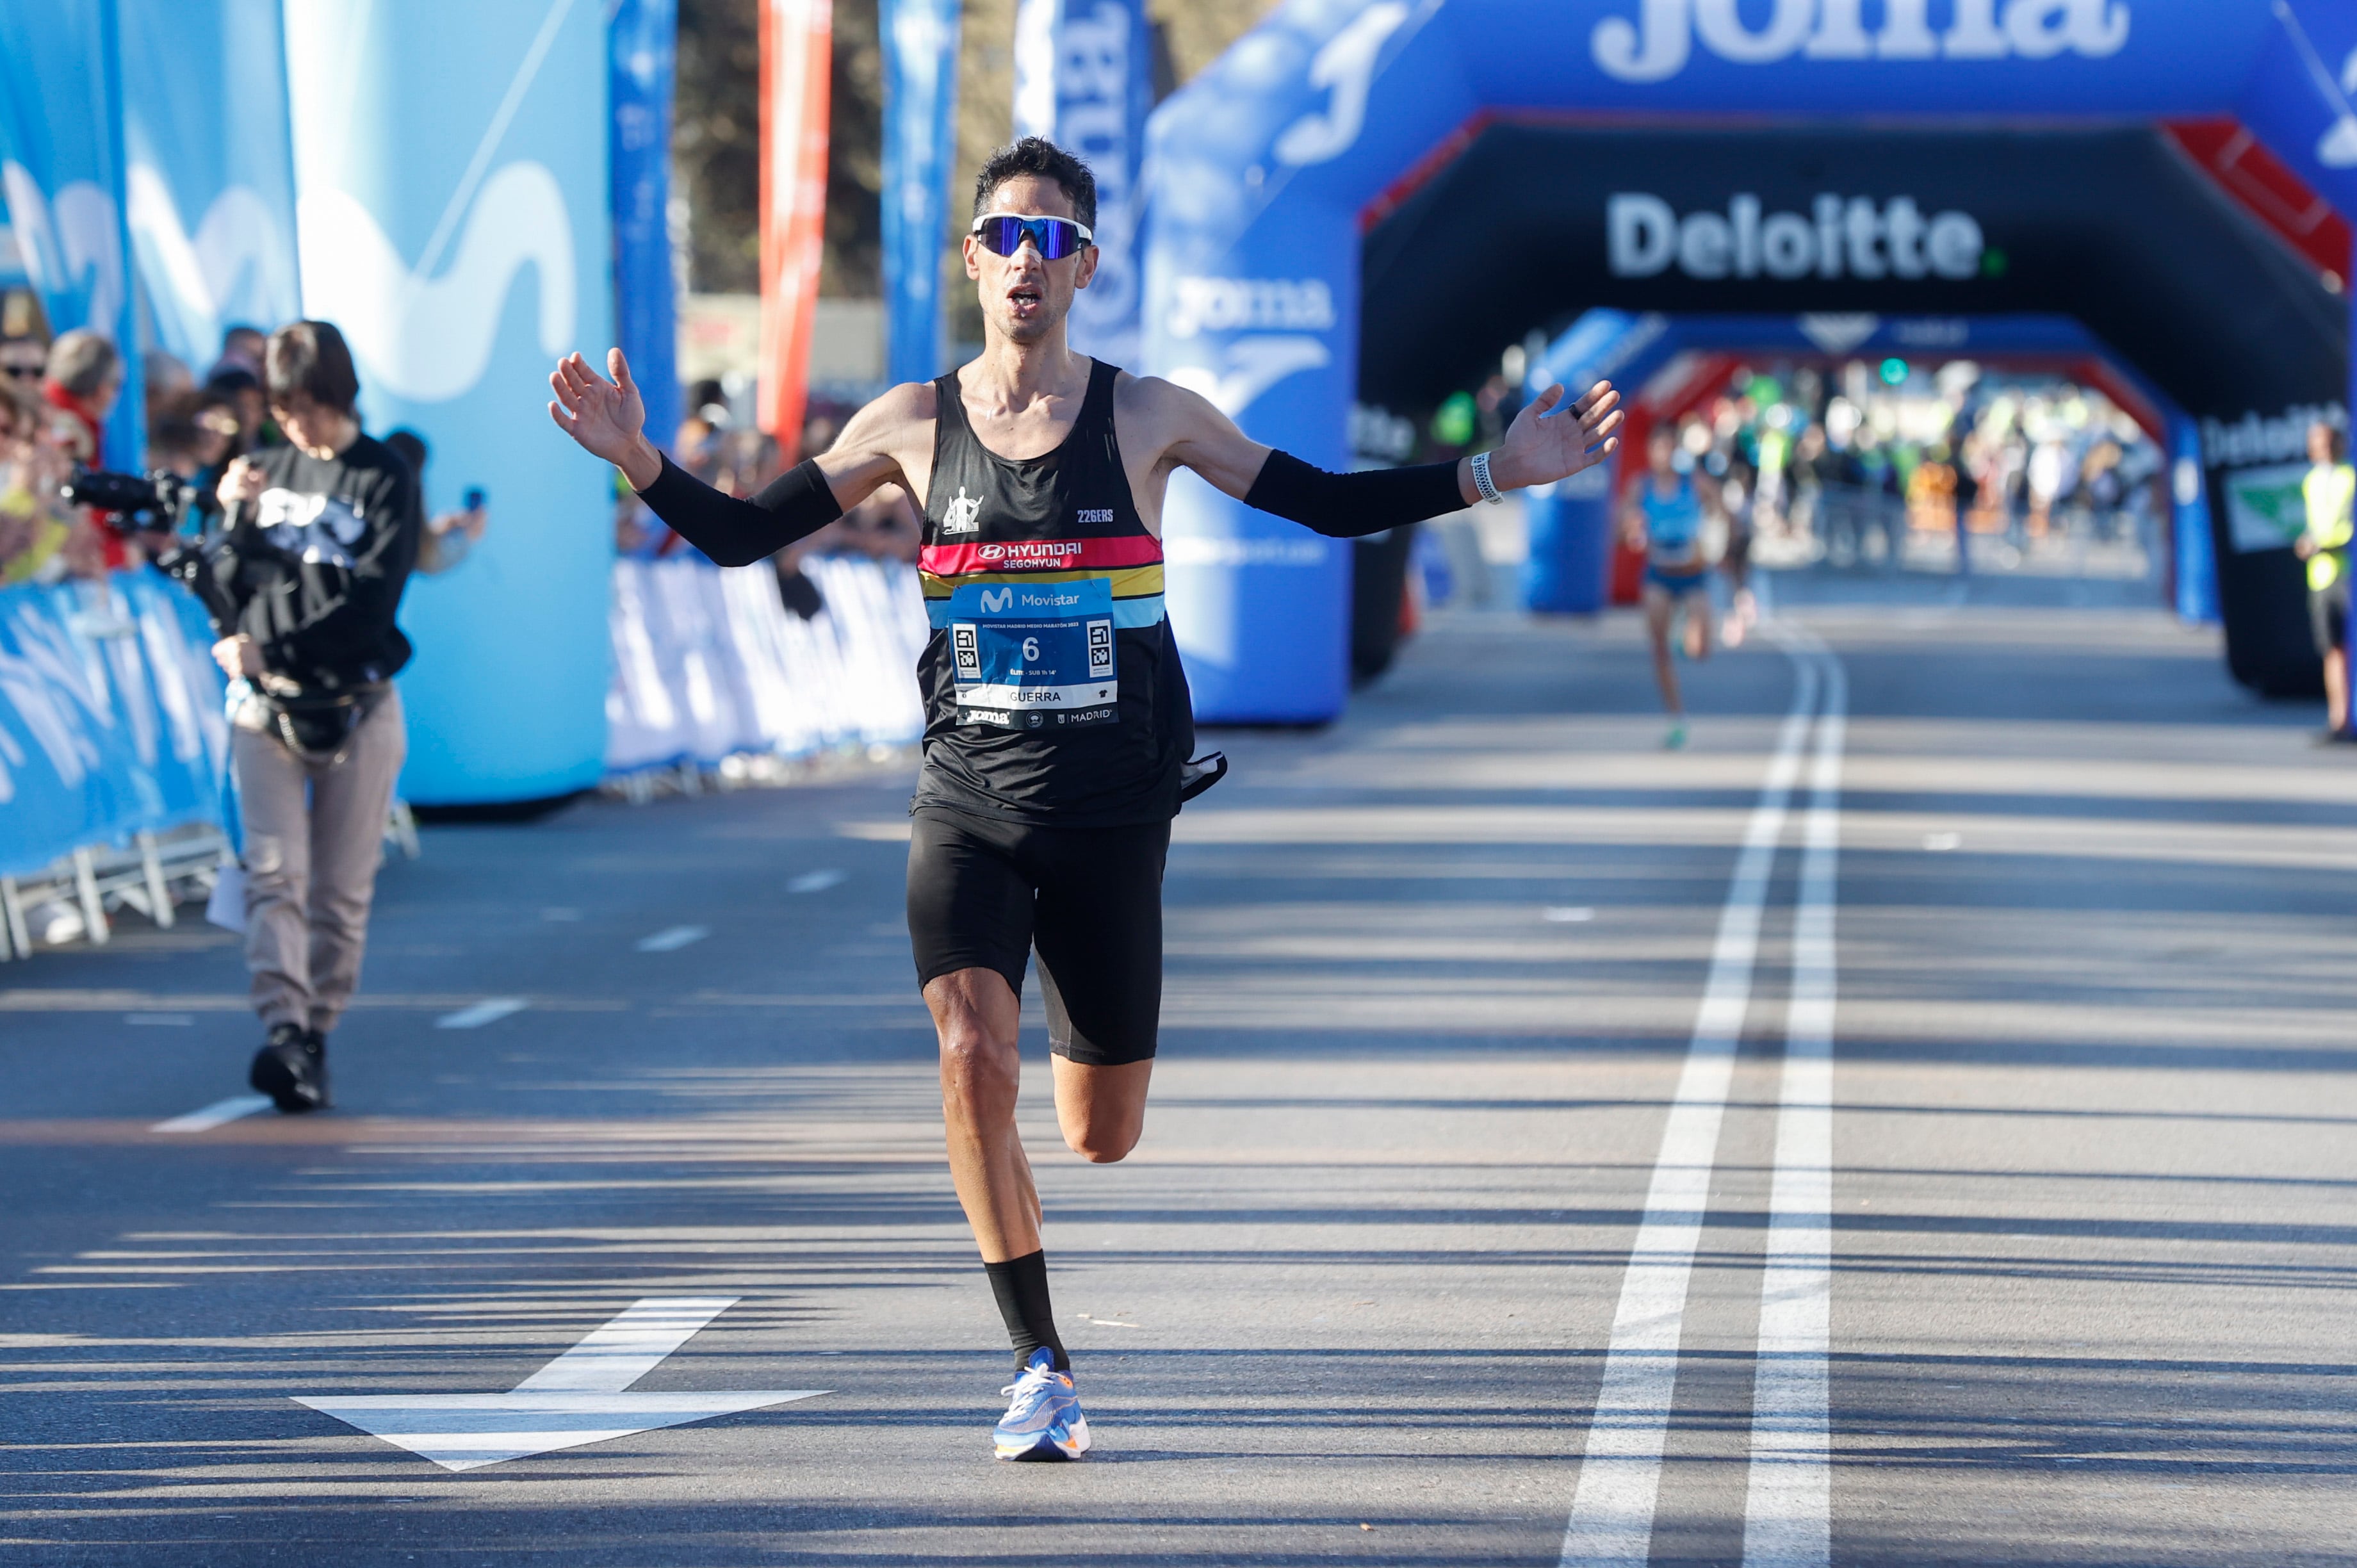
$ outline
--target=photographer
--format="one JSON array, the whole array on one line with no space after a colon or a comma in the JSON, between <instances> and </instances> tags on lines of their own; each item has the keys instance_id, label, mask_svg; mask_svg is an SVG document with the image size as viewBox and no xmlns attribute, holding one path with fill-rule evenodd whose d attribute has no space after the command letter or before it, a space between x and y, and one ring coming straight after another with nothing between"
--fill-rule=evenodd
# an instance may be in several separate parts
<instances>
[{"instance_id":1,"label":"photographer","mask_svg":"<svg viewBox=\"0 0 2357 1568\"><path fill-rule=\"evenodd\" d=\"M268 1032L250 1079L285 1112L321 1109L328 1103L324 1041L355 991L390 799L406 748L400 697L390 682L412 653L394 617L423 533L419 489L408 461L361 431L354 409L360 387L347 345L332 324L305 320L279 329L267 342L264 380L272 414L289 443L232 462L218 487L226 515L222 535L207 552L205 597L233 611L234 628L213 647L215 660L249 689L232 712L233 746L246 863L246 953L255 1006Z\"/></svg>"}]
</instances>

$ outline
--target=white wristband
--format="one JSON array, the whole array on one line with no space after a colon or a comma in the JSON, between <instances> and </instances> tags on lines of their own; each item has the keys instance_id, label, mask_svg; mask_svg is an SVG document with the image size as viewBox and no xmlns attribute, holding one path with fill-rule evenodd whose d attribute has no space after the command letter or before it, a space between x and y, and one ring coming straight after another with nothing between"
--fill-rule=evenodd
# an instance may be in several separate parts
<instances>
[{"instance_id":1,"label":"white wristband","mask_svg":"<svg viewBox=\"0 0 2357 1568\"><path fill-rule=\"evenodd\" d=\"M1480 499L1488 504L1501 504L1503 498L1492 480L1490 471L1491 453L1484 451L1474 456L1470 461L1470 472Z\"/></svg>"}]
</instances>

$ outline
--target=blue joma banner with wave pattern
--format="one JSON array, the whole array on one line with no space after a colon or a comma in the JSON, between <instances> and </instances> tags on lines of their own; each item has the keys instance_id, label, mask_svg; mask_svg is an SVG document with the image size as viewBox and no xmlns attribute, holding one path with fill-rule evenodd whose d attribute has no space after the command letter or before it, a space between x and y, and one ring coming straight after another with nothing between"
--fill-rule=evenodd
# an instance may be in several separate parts
<instances>
[{"instance_id":1,"label":"blue joma banner with wave pattern","mask_svg":"<svg viewBox=\"0 0 2357 1568\"><path fill-rule=\"evenodd\" d=\"M54 331L88 327L106 335L129 357L138 349L137 308L125 215L125 167L115 0L0 0L0 180L19 251ZM106 425L104 456L115 467L135 465L144 449L144 403L136 395L119 398ZM135 363L126 383L135 389L141 383Z\"/></svg>"},{"instance_id":2,"label":"blue joma banner with wave pattern","mask_svg":"<svg viewBox=\"0 0 2357 1568\"><path fill-rule=\"evenodd\" d=\"M208 656L211 630L196 602L164 578L144 570L97 582L0 589L0 875L27 875L81 847L124 841L135 832L221 820L227 740L221 676Z\"/></svg>"},{"instance_id":3,"label":"blue joma banner with wave pattern","mask_svg":"<svg viewBox=\"0 0 2357 1568\"><path fill-rule=\"evenodd\" d=\"M202 375L218 355L224 328L248 325L266 332L299 316L292 160L279 0L117 0L122 56L128 231L156 344Z\"/></svg>"}]
</instances>

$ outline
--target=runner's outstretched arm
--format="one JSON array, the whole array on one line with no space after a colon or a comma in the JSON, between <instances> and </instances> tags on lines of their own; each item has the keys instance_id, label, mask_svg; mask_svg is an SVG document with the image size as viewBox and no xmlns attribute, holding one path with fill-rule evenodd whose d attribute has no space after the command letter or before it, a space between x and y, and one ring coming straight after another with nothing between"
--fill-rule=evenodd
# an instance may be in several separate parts
<instances>
[{"instance_id":1,"label":"runner's outstretched arm","mask_svg":"<svg viewBox=\"0 0 2357 1568\"><path fill-rule=\"evenodd\" d=\"M549 405L553 420L582 446L619 467L653 512L711 559L723 566L748 565L817 532L887 483L906 483L897 461L887 449L893 425L910 415L915 403L931 397L930 388L897 386L856 413L829 453L798 464L748 500L727 496L680 468L643 435L644 406L619 348L608 351L609 382L576 353L560 360L549 381L557 399Z\"/></svg>"},{"instance_id":2,"label":"runner's outstretched arm","mask_svg":"<svg viewBox=\"0 0 2357 1568\"><path fill-rule=\"evenodd\" d=\"M1461 509L1480 499L1471 458L1399 468L1333 474L1250 439L1207 399L1165 381L1160 400L1171 435L1165 446L1165 464L1191 468L1226 494L1331 537L1361 536ZM1500 446L1489 456L1491 481L1499 491L1555 481L1592 467L1617 449L1621 414L1617 390L1599 381L1583 397L1557 411L1565 388L1553 385L1519 413Z\"/></svg>"}]
</instances>

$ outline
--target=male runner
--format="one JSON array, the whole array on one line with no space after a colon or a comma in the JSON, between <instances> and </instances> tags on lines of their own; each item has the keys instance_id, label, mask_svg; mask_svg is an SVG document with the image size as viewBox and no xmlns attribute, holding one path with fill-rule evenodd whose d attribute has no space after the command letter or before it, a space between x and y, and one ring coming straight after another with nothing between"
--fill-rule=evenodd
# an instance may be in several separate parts
<instances>
[{"instance_id":1,"label":"male runner","mask_svg":"<svg viewBox=\"0 0 2357 1568\"><path fill-rule=\"evenodd\" d=\"M1557 418L1558 386L1526 408L1494 455L1419 467L1334 476L1250 440L1206 399L1162 380L1135 377L1068 349L1064 324L1074 295L1094 274L1095 185L1084 164L1042 138L1026 138L997 153L981 170L963 257L985 318L983 355L934 382L895 386L853 417L833 446L746 500L729 499L684 474L643 437L643 408L620 351L609 352L610 382L573 354L556 367L552 417L584 447L618 466L656 514L722 565L748 564L809 534L887 484L906 489L925 514L920 575L934 628L917 669L928 709L923 762L914 800L907 908L920 983L937 1027L951 1172L1014 1346L1017 1377L994 1441L1002 1459L1073 1458L1090 1441L1049 1305L1039 1198L1016 1126L1020 997L1029 951L1039 953L1059 1121L1068 1146L1093 1163L1121 1160L1140 1137L1162 986L1160 880L1192 736L1190 703L1163 615L1160 513L1168 475L1187 467L1229 495L1335 538L1368 534L1590 467L1614 448L1618 395L1602 382Z\"/></svg>"},{"instance_id":2,"label":"male runner","mask_svg":"<svg viewBox=\"0 0 2357 1568\"><path fill-rule=\"evenodd\" d=\"M1683 748L1687 737L1685 717L1673 656L1674 621L1682 608L1685 611L1687 654L1699 662L1710 653L1709 564L1703 550L1704 507L1717 499L1705 489L1711 483L1696 465L1690 473L1678 470L1678 435L1663 425L1653 430L1648 441L1648 466L1622 515L1624 533L1631 544L1646 550L1642 603L1657 681L1671 724L1663 741L1666 749Z\"/></svg>"}]
</instances>

